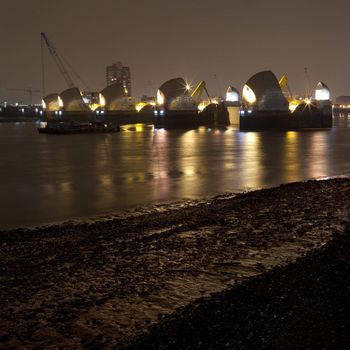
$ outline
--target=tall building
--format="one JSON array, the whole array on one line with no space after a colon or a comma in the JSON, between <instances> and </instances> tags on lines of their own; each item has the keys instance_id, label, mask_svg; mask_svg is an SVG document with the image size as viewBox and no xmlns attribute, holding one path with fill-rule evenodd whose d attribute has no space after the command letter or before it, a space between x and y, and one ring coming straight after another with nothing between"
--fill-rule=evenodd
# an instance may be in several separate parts
<instances>
[{"instance_id":1,"label":"tall building","mask_svg":"<svg viewBox=\"0 0 350 350\"><path fill-rule=\"evenodd\" d=\"M123 87L127 89L128 96L131 96L131 77L130 68L126 66L123 66L122 62L118 62L106 67L106 76L107 86L117 82L122 83Z\"/></svg>"}]
</instances>

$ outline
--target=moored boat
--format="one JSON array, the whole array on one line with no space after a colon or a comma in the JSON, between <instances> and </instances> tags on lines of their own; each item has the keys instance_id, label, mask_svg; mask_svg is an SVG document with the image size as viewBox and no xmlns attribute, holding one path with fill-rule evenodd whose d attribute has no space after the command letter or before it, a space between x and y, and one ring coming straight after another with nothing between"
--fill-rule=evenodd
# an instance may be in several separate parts
<instances>
[{"instance_id":1,"label":"moored boat","mask_svg":"<svg viewBox=\"0 0 350 350\"><path fill-rule=\"evenodd\" d=\"M93 133L111 133L120 131L120 126L109 123L96 122L82 123L78 123L71 121L50 121L43 127L39 127L38 130L39 133L54 134L70 134Z\"/></svg>"}]
</instances>

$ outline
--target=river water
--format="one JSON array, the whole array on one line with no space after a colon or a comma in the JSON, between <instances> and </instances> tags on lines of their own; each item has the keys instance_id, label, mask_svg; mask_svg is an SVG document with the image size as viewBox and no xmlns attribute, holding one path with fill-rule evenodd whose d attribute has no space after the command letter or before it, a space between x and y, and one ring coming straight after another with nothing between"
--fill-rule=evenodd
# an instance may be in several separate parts
<instances>
[{"instance_id":1,"label":"river water","mask_svg":"<svg viewBox=\"0 0 350 350\"><path fill-rule=\"evenodd\" d=\"M329 130L318 130L279 132L241 132L234 128L215 129L201 128L194 130L156 130L147 125L125 126L119 134L52 135L38 134L34 123L16 123L0 124L0 229L39 225L72 219L111 214L123 210L137 207L182 200L194 200L223 193L274 186L279 184L315 178L334 176L350 172L350 116L343 116L335 119L334 128Z\"/></svg>"}]
</instances>

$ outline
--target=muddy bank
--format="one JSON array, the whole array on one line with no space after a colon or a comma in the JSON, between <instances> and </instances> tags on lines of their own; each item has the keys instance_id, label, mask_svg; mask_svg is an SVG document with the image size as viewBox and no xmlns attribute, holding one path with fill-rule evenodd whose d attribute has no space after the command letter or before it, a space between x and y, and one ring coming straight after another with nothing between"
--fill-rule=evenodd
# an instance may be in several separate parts
<instances>
[{"instance_id":1,"label":"muddy bank","mask_svg":"<svg viewBox=\"0 0 350 350\"><path fill-rule=\"evenodd\" d=\"M310 252L304 257L284 267L278 267L227 291L197 302L177 312L170 317L164 318L162 323L151 328L149 334L138 339L128 349L250 349L350 349L350 225L344 233L335 238L320 249Z\"/></svg>"},{"instance_id":2,"label":"muddy bank","mask_svg":"<svg viewBox=\"0 0 350 350\"><path fill-rule=\"evenodd\" d=\"M7 348L14 347L45 348L59 344L66 348L108 348L125 345L149 329L152 323L162 322L163 316L213 293L221 292L242 281L265 272L274 267L283 265L328 242L334 234L343 232L345 226L350 220L350 179L334 179L325 181L312 181L281 186L277 188L241 194L232 198L217 198L185 208L121 219L75 225L63 225L30 230L17 230L0 233L0 298L2 305L0 312L0 347Z\"/></svg>"}]
</instances>

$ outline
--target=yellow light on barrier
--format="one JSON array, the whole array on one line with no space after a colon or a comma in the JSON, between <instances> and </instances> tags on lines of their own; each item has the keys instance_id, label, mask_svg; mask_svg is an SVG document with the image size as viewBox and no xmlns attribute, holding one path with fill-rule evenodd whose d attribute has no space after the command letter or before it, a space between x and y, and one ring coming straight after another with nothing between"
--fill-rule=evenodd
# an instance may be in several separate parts
<instances>
[{"instance_id":1,"label":"yellow light on barrier","mask_svg":"<svg viewBox=\"0 0 350 350\"><path fill-rule=\"evenodd\" d=\"M88 105L91 110L94 111L98 108L102 106L99 105L101 104L93 103Z\"/></svg>"},{"instance_id":2,"label":"yellow light on barrier","mask_svg":"<svg viewBox=\"0 0 350 350\"><path fill-rule=\"evenodd\" d=\"M105 107L106 103L105 97L100 93L99 94L99 99L101 107Z\"/></svg>"},{"instance_id":3,"label":"yellow light on barrier","mask_svg":"<svg viewBox=\"0 0 350 350\"><path fill-rule=\"evenodd\" d=\"M137 112L139 112L148 104L144 102L140 102L138 103L137 103L135 107Z\"/></svg>"}]
</instances>

